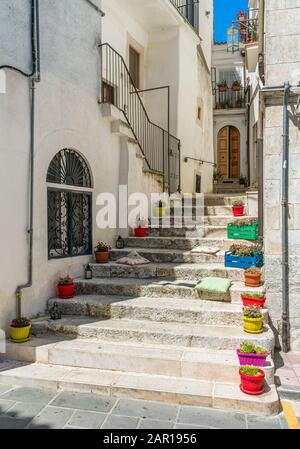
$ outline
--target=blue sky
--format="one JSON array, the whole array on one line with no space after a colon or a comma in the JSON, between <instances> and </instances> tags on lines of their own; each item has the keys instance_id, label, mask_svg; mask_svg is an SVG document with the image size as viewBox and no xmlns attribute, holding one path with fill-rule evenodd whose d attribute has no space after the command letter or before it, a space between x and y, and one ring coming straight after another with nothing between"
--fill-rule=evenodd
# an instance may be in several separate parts
<instances>
[{"instance_id":1,"label":"blue sky","mask_svg":"<svg viewBox=\"0 0 300 449\"><path fill-rule=\"evenodd\" d=\"M237 12L241 10L246 10L248 6L248 0L214 0L214 10L215 32L215 41L217 42L226 41L226 29L230 27L232 20L235 20Z\"/></svg>"}]
</instances>

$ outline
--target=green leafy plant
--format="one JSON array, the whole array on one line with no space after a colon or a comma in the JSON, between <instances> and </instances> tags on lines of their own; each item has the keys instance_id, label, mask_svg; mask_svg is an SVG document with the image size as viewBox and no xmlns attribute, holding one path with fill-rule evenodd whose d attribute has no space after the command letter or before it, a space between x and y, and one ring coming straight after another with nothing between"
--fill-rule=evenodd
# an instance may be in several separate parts
<instances>
[{"instance_id":1,"label":"green leafy plant","mask_svg":"<svg viewBox=\"0 0 300 449\"><path fill-rule=\"evenodd\" d=\"M264 294L252 294L246 293L244 294L243 292L242 296L245 298L252 299L258 299L256 300L262 299L264 298Z\"/></svg>"},{"instance_id":2,"label":"green leafy plant","mask_svg":"<svg viewBox=\"0 0 300 449\"><path fill-rule=\"evenodd\" d=\"M256 347L253 343L249 342L243 342L240 346L240 352L244 354L267 354L267 350L265 348L261 347Z\"/></svg>"},{"instance_id":3,"label":"green leafy plant","mask_svg":"<svg viewBox=\"0 0 300 449\"><path fill-rule=\"evenodd\" d=\"M234 201L233 204L234 208L235 207L245 206L245 202L243 201Z\"/></svg>"},{"instance_id":4,"label":"green leafy plant","mask_svg":"<svg viewBox=\"0 0 300 449\"><path fill-rule=\"evenodd\" d=\"M108 252L112 249L110 245L108 243L104 242L100 241L102 242L98 242L95 248L95 251L98 252Z\"/></svg>"},{"instance_id":5,"label":"green leafy plant","mask_svg":"<svg viewBox=\"0 0 300 449\"><path fill-rule=\"evenodd\" d=\"M240 368L240 372L243 374L250 376L257 377L261 376L261 374L258 368L254 366L250 365L245 365Z\"/></svg>"},{"instance_id":6,"label":"green leafy plant","mask_svg":"<svg viewBox=\"0 0 300 449\"><path fill-rule=\"evenodd\" d=\"M240 181L240 185L244 185L244 187L247 183L247 177L242 175L240 178L239 183Z\"/></svg>"},{"instance_id":7,"label":"green leafy plant","mask_svg":"<svg viewBox=\"0 0 300 449\"><path fill-rule=\"evenodd\" d=\"M229 250L232 255L247 257L250 257L256 255L261 255L263 252L261 243L250 245L235 243L231 245Z\"/></svg>"},{"instance_id":8,"label":"green leafy plant","mask_svg":"<svg viewBox=\"0 0 300 449\"><path fill-rule=\"evenodd\" d=\"M241 227L257 225L258 223L258 219L256 218L244 218L246 219L236 220L232 220L230 223L232 226Z\"/></svg>"},{"instance_id":9,"label":"green leafy plant","mask_svg":"<svg viewBox=\"0 0 300 449\"><path fill-rule=\"evenodd\" d=\"M218 85L220 87L228 87L227 82L226 80L223 80L219 82Z\"/></svg>"},{"instance_id":10,"label":"green leafy plant","mask_svg":"<svg viewBox=\"0 0 300 449\"><path fill-rule=\"evenodd\" d=\"M59 278L58 283L57 281L57 285L62 286L66 286L73 285L74 283L73 277L72 279L68 274L68 276Z\"/></svg>"},{"instance_id":11,"label":"green leafy plant","mask_svg":"<svg viewBox=\"0 0 300 449\"><path fill-rule=\"evenodd\" d=\"M267 354L267 350L263 347L257 347L255 348L256 354Z\"/></svg>"},{"instance_id":12,"label":"green leafy plant","mask_svg":"<svg viewBox=\"0 0 300 449\"><path fill-rule=\"evenodd\" d=\"M257 319L263 317L261 310L261 309L262 308L255 305L251 305L253 306L249 306L243 307L243 316L247 318Z\"/></svg>"},{"instance_id":13,"label":"green leafy plant","mask_svg":"<svg viewBox=\"0 0 300 449\"><path fill-rule=\"evenodd\" d=\"M20 317L22 318L19 318L12 320L11 325L11 327L18 328L23 328L29 326L31 322L30 321L29 319L25 317Z\"/></svg>"},{"instance_id":14,"label":"green leafy plant","mask_svg":"<svg viewBox=\"0 0 300 449\"><path fill-rule=\"evenodd\" d=\"M237 80L236 80L232 83L232 87L241 87L241 82Z\"/></svg>"},{"instance_id":15,"label":"green leafy plant","mask_svg":"<svg viewBox=\"0 0 300 449\"><path fill-rule=\"evenodd\" d=\"M254 344L253 344L249 342L243 342L240 346L240 352L246 354L254 354L255 352L255 348Z\"/></svg>"}]
</instances>

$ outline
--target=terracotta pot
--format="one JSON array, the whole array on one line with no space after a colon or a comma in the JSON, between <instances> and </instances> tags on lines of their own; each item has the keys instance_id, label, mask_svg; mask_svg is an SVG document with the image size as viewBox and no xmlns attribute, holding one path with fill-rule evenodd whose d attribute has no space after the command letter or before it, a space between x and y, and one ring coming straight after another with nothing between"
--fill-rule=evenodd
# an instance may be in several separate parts
<instances>
[{"instance_id":1,"label":"terracotta pot","mask_svg":"<svg viewBox=\"0 0 300 449\"><path fill-rule=\"evenodd\" d=\"M264 390L263 386L265 375L264 371L260 369L259 368L260 376L250 376L242 373L241 371L239 372L241 380L241 384L240 387L243 392L247 394L253 395L257 395L262 394Z\"/></svg>"},{"instance_id":2,"label":"terracotta pot","mask_svg":"<svg viewBox=\"0 0 300 449\"><path fill-rule=\"evenodd\" d=\"M232 206L233 215L236 216L244 216L245 214L245 206Z\"/></svg>"},{"instance_id":3,"label":"terracotta pot","mask_svg":"<svg viewBox=\"0 0 300 449\"><path fill-rule=\"evenodd\" d=\"M135 235L135 237L143 238L147 236L147 228L145 227L138 227L134 229Z\"/></svg>"},{"instance_id":4,"label":"terracotta pot","mask_svg":"<svg viewBox=\"0 0 300 449\"><path fill-rule=\"evenodd\" d=\"M100 264L104 264L108 263L109 257L109 253L108 251L106 252L95 252L95 254L96 262Z\"/></svg>"},{"instance_id":5,"label":"terracotta pot","mask_svg":"<svg viewBox=\"0 0 300 449\"><path fill-rule=\"evenodd\" d=\"M241 90L241 86L232 86L232 90L235 91L240 91Z\"/></svg>"},{"instance_id":6,"label":"terracotta pot","mask_svg":"<svg viewBox=\"0 0 300 449\"><path fill-rule=\"evenodd\" d=\"M227 86L219 86L219 92L225 92L229 89L228 88Z\"/></svg>"},{"instance_id":7,"label":"terracotta pot","mask_svg":"<svg viewBox=\"0 0 300 449\"><path fill-rule=\"evenodd\" d=\"M58 285L57 288L59 298L64 299L70 299L74 297L75 291L75 284L70 285L62 286L64 285Z\"/></svg>"},{"instance_id":8,"label":"terracotta pot","mask_svg":"<svg viewBox=\"0 0 300 449\"><path fill-rule=\"evenodd\" d=\"M243 305L246 307L248 306L255 305L259 307L264 307L266 301L266 297L264 295L261 299L253 298L242 296Z\"/></svg>"},{"instance_id":9,"label":"terracotta pot","mask_svg":"<svg viewBox=\"0 0 300 449\"><path fill-rule=\"evenodd\" d=\"M245 280L245 286L252 287L260 287L261 285L261 274L252 274L244 272Z\"/></svg>"}]
</instances>

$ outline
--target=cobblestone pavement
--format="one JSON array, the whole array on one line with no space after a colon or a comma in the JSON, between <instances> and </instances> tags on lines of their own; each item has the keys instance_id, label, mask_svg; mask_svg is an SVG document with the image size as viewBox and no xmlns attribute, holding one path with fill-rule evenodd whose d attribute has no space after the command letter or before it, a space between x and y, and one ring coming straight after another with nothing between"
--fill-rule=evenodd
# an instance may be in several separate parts
<instances>
[{"instance_id":1,"label":"cobblestone pavement","mask_svg":"<svg viewBox=\"0 0 300 449\"><path fill-rule=\"evenodd\" d=\"M288 429L288 424L283 413L270 417L262 417L233 412L187 406L182 406L141 400L121 399L114 397L100 396L95 394L48 390L26 387L9 386L0 384L0 429L95 429L209 429L213 428L222 429ZM291 403L300 422L300 403Z\"/></svg>"}]
</instances>

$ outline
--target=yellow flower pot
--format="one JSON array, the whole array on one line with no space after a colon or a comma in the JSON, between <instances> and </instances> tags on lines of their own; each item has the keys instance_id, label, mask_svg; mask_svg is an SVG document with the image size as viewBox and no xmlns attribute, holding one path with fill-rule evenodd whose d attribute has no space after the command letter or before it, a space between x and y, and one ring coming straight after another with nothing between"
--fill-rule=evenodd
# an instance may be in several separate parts
<instances>
[{"instance_id":1,"label":"yellow flower pot","mask_svg":"<svg viewBox=\"0 0 300 449\"><path fill-rule=\"evenodd\" d=\"M263 327L264 317L256 318L250 318L243 316L244 324L244 331L248 333L257 334L264 332L263 331Z\"/></svg>"},{"instance_id":2,"label":"yellow flower pot","mask_svg":"<svg viewBox=\"0 0 300 449\"><path fill-rule=\"evenodd\" d=\"M164 217L165 216L165 212L166 212L165 208L159 208L159 207L155 209L156 211L156 216L160 218Z\"/></svg>"},{"instance_id":3,"label":"yellow flower pot","mask_svg":"<svg viewBox=\"0 0 300 449\"><path fill-rule=\"evenodd\" d=\"M28 341L31 328L31 325L24 327L10 327L10 338L12 342L17 343L23 343Z\"/></svg>"}]
</instances>

